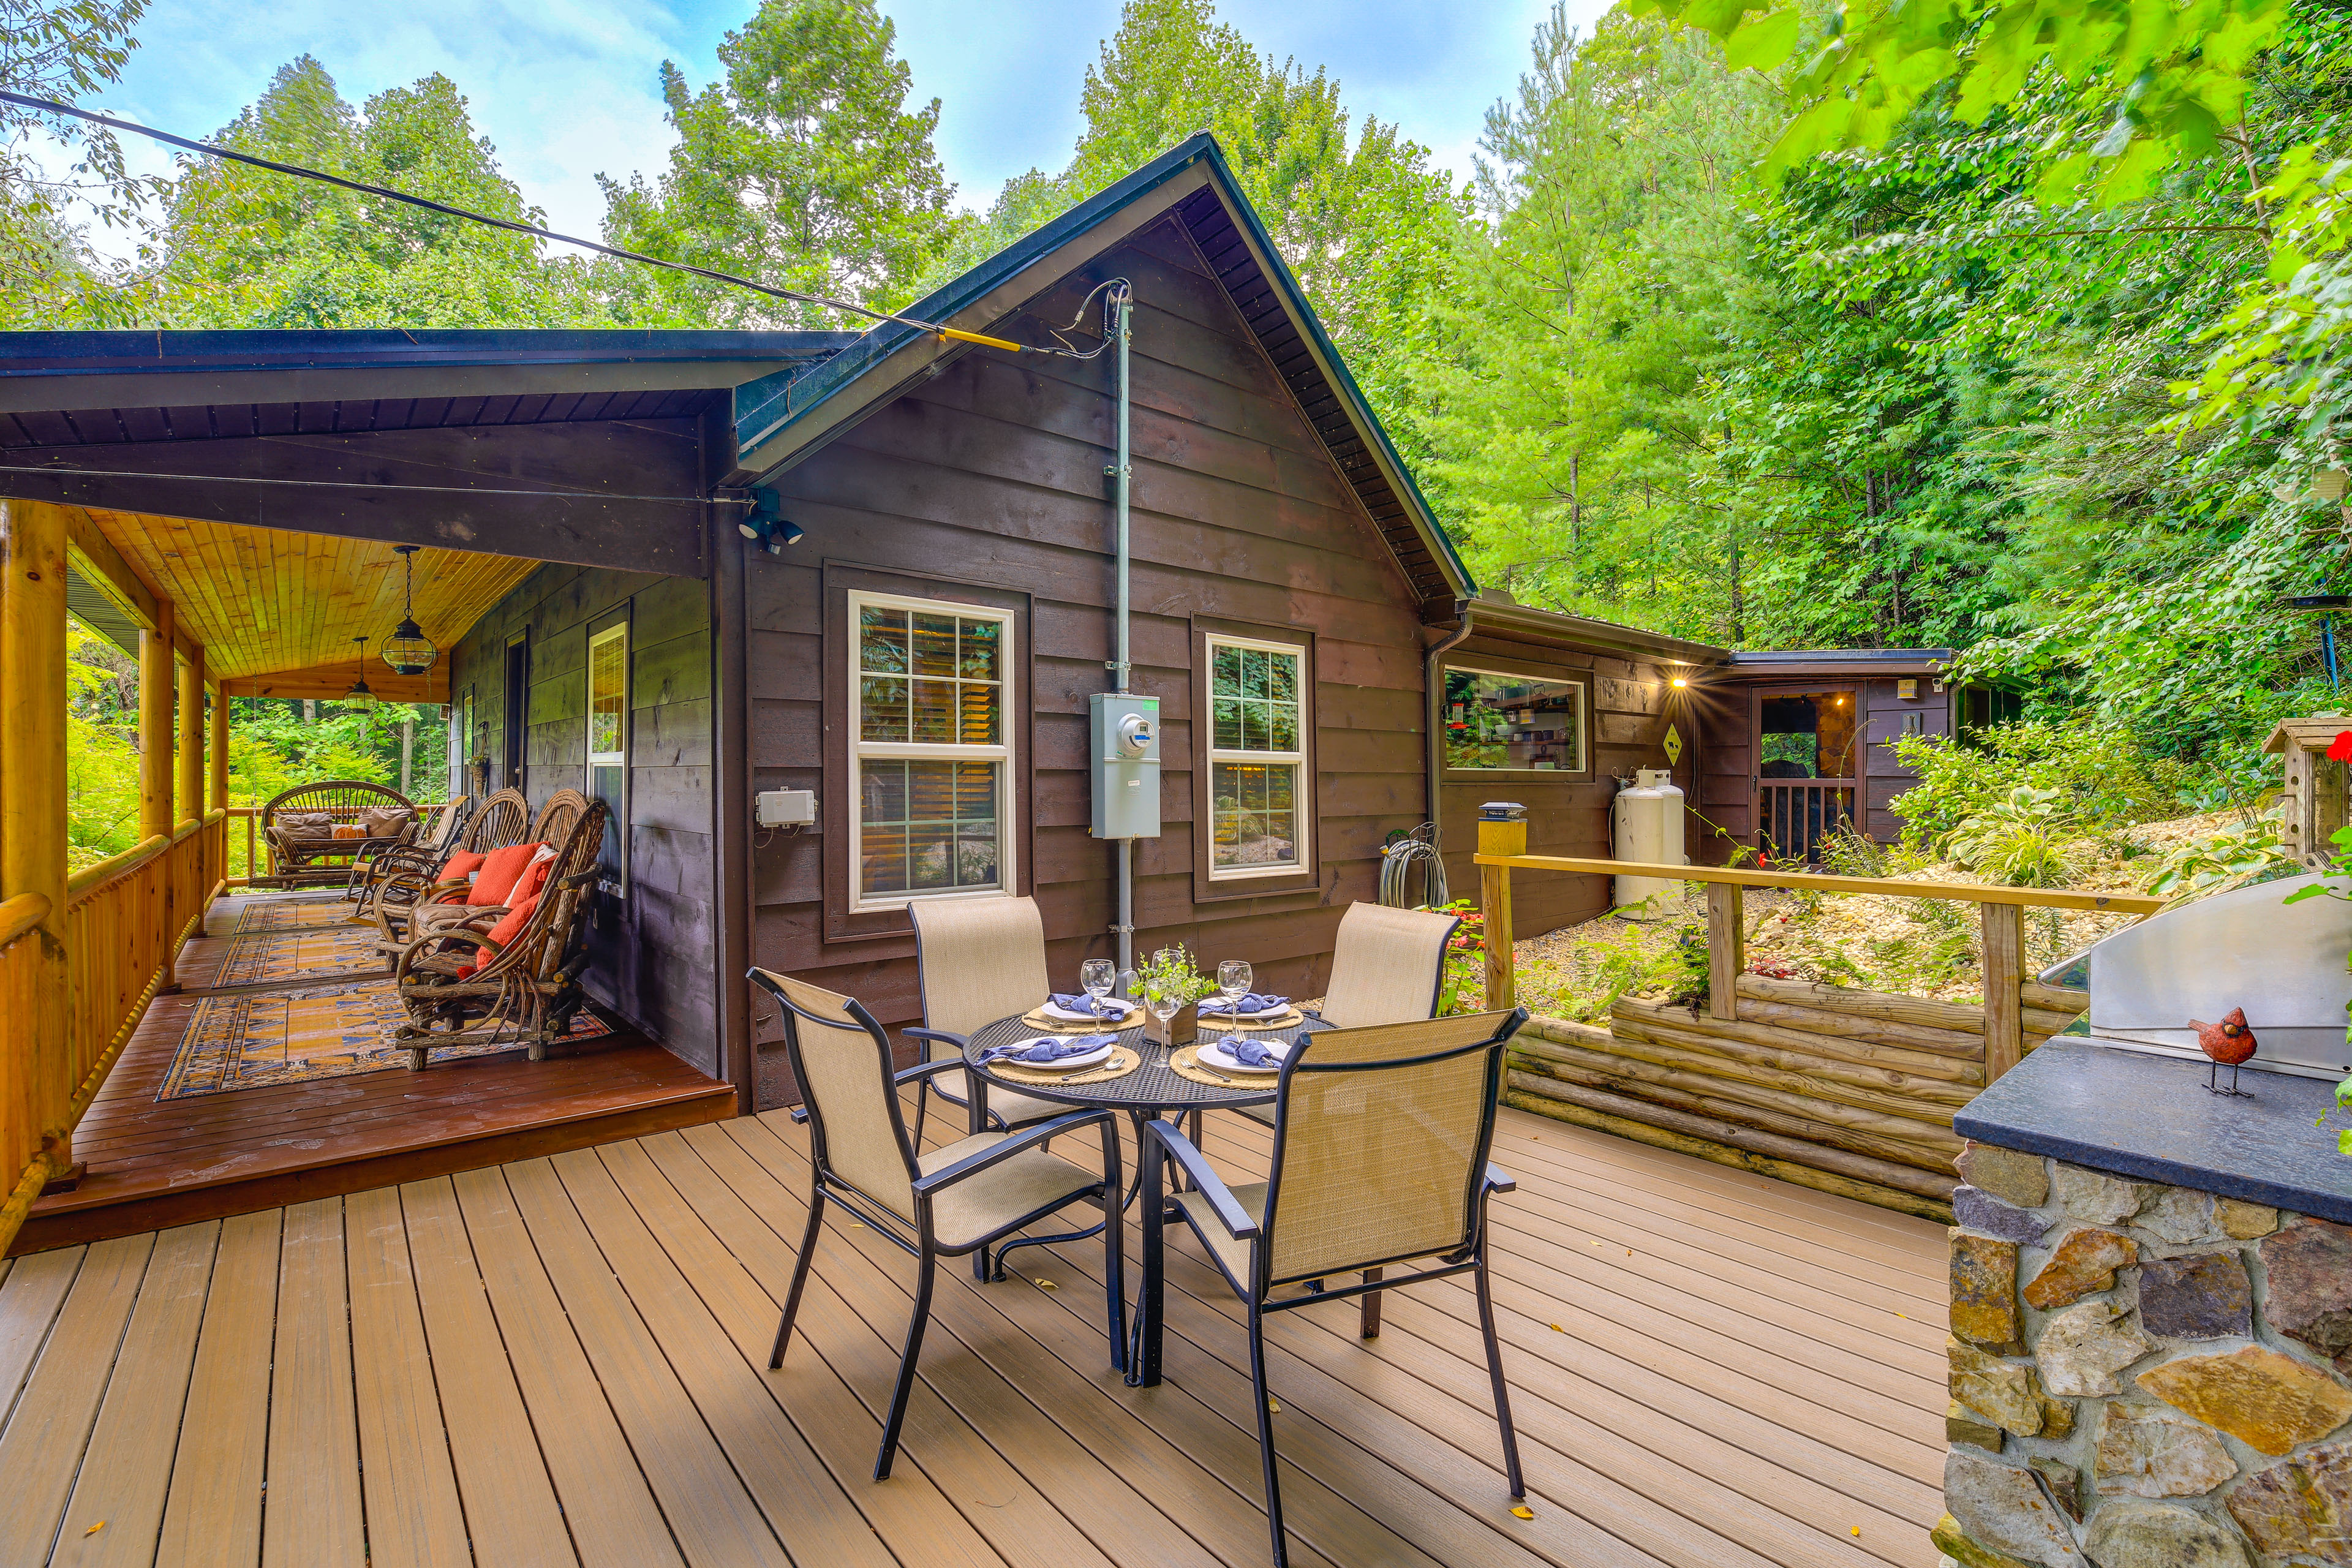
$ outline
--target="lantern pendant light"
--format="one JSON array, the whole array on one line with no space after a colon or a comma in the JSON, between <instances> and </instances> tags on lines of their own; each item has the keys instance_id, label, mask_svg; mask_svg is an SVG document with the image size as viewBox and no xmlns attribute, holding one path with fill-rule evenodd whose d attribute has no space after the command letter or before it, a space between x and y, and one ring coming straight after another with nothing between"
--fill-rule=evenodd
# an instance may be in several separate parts
<instances>
[{"instance_id":1,"label":"lantern pendant light","mask_svg":"<svg viewBox=\"0 0 2352 1568\"><path fill-rule=\"evenodd\" d=\"M406 543L394 549L404 560L406 574L406 590L404 597L404 617L380 652L383 659L398 675L412 677L425 673L437 658L437 648L424 636L413 612L413 556L421 547Z\"/></svg>"},{"instance_id":2,"label":"lantern pendant light","mask_svg":"<svg viewBox=\"0 0 2352 1568\"><path fill-rule=\"evenodd\" d=\"M362 635L352 639L361 645L359 674L352 686L340 700L345 705L368 710L375 708L379 700L365 682L364 645L370 638Z\"/></svg>"}]
</instances>

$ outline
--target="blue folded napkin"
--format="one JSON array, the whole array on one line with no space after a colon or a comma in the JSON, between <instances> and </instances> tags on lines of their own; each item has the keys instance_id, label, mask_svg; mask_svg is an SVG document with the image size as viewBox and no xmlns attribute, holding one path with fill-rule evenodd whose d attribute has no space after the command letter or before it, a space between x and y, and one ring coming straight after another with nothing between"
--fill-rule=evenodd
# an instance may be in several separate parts
<instances>
[{"instance_id":1,"label":"blue folded napkin","mask_svg":"<svg viewBox=\"0 0 2352 1568\"><path fill-rule=\"evenodd\" d=\"M1217 1041L1217 1046L1244 1066L1257 1068L1279 1066L1285 1058L1283 1052L1269 1047L1269 1043L1263 1040L1228 1035Z\"/></svg>"},{"instance_id":2,"label":"blue folded napkin","mask_svg":"<svg viewBox=\"0 0 2352 1568\"><path fill-rule=\"evenodd\" d=\"M983 1062L1004 1061L1045 1064L1090 1052L1115 1042L1117 1037L1112 1035L1090 1035L1072 1037L1047 1037L990 1047L981 1058Z\"/></svg>"},{"instance_id":3,"label":"blue folded napkin","mask_svg":"<svg viewBox=\"0 0 2352 1568\"><path fill-rule=\"evenodd\" d=\"M1252 992L1244 994L1231 1004L1221 997L1217 998L1211 1011L1217 1013L1237 1012L1243 1014L1258 1014L1278 1010L1287 1005L1289 1000L1286 996Z\"/></svg>"},{"instance_id":4,"label":"blue folded napkin","mask_svg":"<svg viewBox=\"0 0 2352 1568\"><path fill-rule=\"evenodd\" d=\"M1088 993L1074 994L1050 994L1050 1004L1066 1011L1088 1014L1099 1016L1122 1016L1133 1006L1132 1003L1116 997L1104 997L1098 1008L1095 998Z\"/></svg>"}]
</instances>

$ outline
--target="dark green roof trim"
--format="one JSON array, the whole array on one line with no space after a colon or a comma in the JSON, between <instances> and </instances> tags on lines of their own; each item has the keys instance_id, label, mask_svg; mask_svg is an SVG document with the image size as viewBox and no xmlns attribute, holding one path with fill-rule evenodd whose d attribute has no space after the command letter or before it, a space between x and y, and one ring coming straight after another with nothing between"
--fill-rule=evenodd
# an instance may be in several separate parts
<instances>
[{"instance_id":1,"label":"dark green roof trim","mask_svg":"<svg viewBox=\"0 0 2352 1568\"><path fill-rule=\"evenodd\" d=\"M1202 167L1225 209L1236 218L1290 313L1301 326L1326 380L1348 408L1349 421L1365 440L1422 536L1436 553L1454 597L1475 593L1475 582L1426 500L1234 174L1213 136L1202 132L910 306L903 313L914 319L962 325L955 318L1004 283L1197 165ZM738 450L748 455L761 447L782 454L765 467L767 472L802 454L791 437L805 423L813 444L826 432L812 416L857 385L924 335L903 323L885 322L863 334L853 347L799 374L772 377L738 388L735 405Z\"/></svg>"},{"instance_id":2,"label":"dark green roof trim","mask_svg":"<svg viewBox=\"0 0 2352 1568\"><path fill-rule=\"evenodd\" d=\"M317 330L243 329L214 331L0 331L0 380L32 380L44 377L382 367L770 361L803 366L857 342L860 334L844 332L611 329Z\"/></svg>"}]
</instances>

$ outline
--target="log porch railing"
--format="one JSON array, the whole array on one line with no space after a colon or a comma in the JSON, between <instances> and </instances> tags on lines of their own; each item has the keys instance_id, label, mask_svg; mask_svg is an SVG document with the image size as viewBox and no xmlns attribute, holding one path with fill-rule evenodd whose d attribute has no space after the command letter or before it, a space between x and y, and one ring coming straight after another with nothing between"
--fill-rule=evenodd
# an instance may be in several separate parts
<instances>
[{"instance_id":1,"label":"log porch railing","mask_svg":"<svg viewBox=\"0 0 2352 1568\"><path fill-rule=\"evenodd\" d=\"M68 508L0 498L0 1249L5 1249L45 1186L78 1174L71 1135L154 994L172 984L173 961L226 876L226 701L216 698L207 722L204 647L174 631L173 605L144 582L115 583L140 624L141 844L69 878L67 866L66 658ZM128 572L121 562L76 559L89 570ZM208 772L212 810L204 809Z\"/></svg>"},{"instance_id":2,"label":"log porch railing","mask_svg":"<svg viewBox=\"0 0 2352 1568\"><path fill-rule=\"evenodd\" d=\"M1704 1008L1619 1000L1605 1026L1536 1018L1515 1043L1507 1100L1549 1116L1948 1222L1955 1112L2042 1039L2065 1028L2088 1003L2084 993L2041 984L2023 973L2023 910L2047 908L2147 916L2164 900L2140 896L1526 855L1524 821L1481 821L1478 856L1486 924L1487 1006L1511 1006L1516 1000L1511 891L1515 870L1634 876L1706 884L1709 984ZM1745 974L1744 889L1753 887L1976 903L1983 931L1983 1004L1948 1003Z\"/></svg>"}]
</instances>

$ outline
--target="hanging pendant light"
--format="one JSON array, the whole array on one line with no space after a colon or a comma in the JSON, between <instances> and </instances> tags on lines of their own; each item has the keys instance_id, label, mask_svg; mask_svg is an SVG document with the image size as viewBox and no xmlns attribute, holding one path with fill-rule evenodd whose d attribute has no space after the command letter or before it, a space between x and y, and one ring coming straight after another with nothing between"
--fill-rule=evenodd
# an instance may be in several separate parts
<instances>
[{"instance_id":1,"label":"hanging pendant light","mask_svg":"<svg viewBox=\"0 0 2352 1568\"><path fill-rule=\"evenodd\" d=\"M373 710L380 700L365 682L364 644L371 638L362 635L352 639L361 645L359 674L352 686L340 700L344 705L363 710Z\"/></svg>"},{"instance_id":2,"label":"hanging pendant light","mask_svg":"<svg viewBox=\"0 0 2352 1568\"><path fill-rule=\"evenodd\" d=\"M404 559L406 574L406 592L404 597L404 617L380 652L384 661L399 675L412 677L424 674L437 659L437 647L425 637L413 612L413 555L422 547L411 544L396 546L394 551Z\"/></svg>"}]
</instances>

